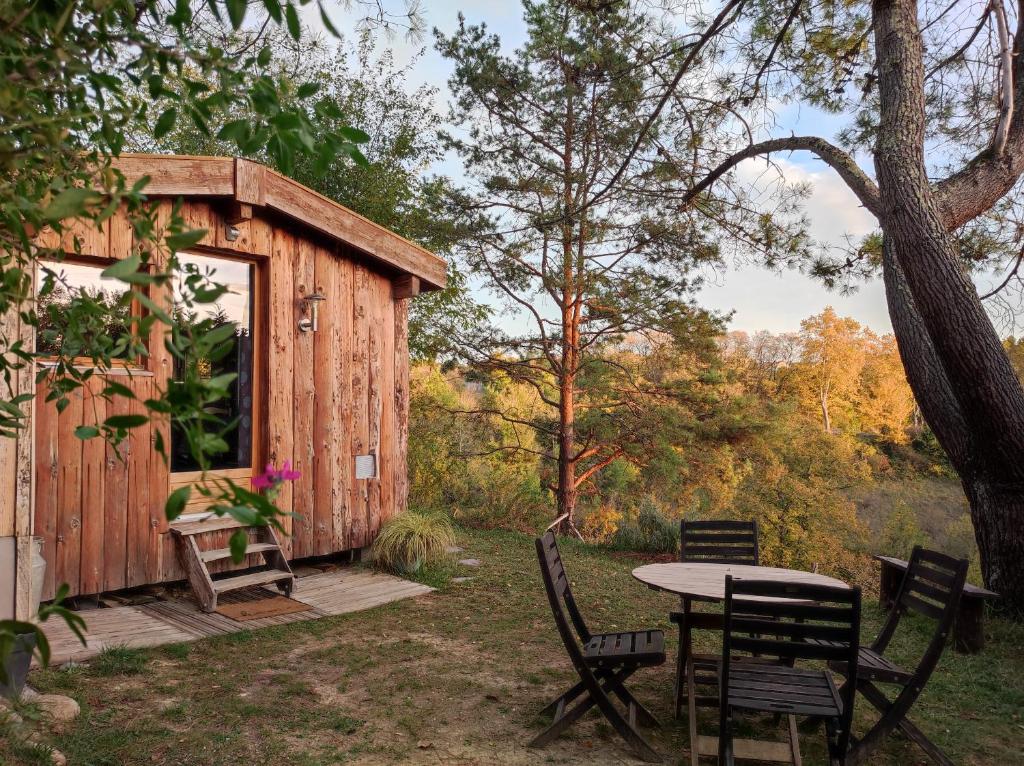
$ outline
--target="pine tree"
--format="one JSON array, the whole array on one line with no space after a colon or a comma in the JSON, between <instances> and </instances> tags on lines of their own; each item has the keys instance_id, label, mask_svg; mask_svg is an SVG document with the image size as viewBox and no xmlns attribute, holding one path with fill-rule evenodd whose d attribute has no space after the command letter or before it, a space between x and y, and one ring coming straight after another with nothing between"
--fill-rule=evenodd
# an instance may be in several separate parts
<instances>
[{"instance_id":1,"label":"pine tree","mask_svg":"<svg viewBox=\"0 0 1024 766\"><path fill-rule=\"evenodd\" d=\"M435 31L437 49L455 65L450 85L455 101L455 117L462 131L448 140L463 159L471 185L464 202L479 218L462 254L472 273L483 280L503 308L502 324L462 340L463 353L478 372L501 374L535 388L547 411L528 422L539 433L540 453L558 467L551 484L565 528L571 530L580 489L610 463L653 448L673 421L656 419L658 410L694 393L694 380L664 375L649 376L636 366L637 357L615 358L624 348L645 353L667 343L693 360L714 352L711 336L720 329L715 319L691 304L693 264L717 260L717 248L673 208L669 187L678 188L678 177L660 153L683 115L669 107L639 148L634 143L660 89L662 68L672 68L682 54L668 29L625 2L607 2L596 8L566 0L523 3L528 41L514 53L504 54L498 38L460 18L459 29L450 36ZM518 333L502 329L520 318L529 328Z\"/></svg>"}]
</instances>

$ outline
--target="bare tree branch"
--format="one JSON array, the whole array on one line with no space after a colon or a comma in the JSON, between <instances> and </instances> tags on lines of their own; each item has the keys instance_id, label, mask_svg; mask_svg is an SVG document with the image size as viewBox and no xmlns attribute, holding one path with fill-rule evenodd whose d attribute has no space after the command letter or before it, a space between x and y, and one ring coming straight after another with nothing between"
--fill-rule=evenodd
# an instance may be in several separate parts
<instances>
[{"instance_id":1,"label":"bare tree branch","mask_svg":"<svg viewBox=\"0 0 1024 766\"><path fill-rule=\"evenodd\" d=\"M1012 53L1005 9L1001 0L991 0L991 6L995 16L1000 49L999 94L1000 105L999 112L999 118L993 141L993 150L997 156L1002 155L1005 149L1008 136L1010 120L1013 114L1014 100Z\"/></svg>"},{"instance_id":2,"label":"bare tree branch","mask_svg":"<svg viewBox=\"0 0 1024 766\"><path fill-rule=\"evenodd\" d=\"M786 138L773 139L750 145L729 157L683 195L683 205L687 204L709 188L720 178L744 160L778 152L809 151L815 154L838 173L866 208L876 216L880 217L880 203L878 187L847 152L819 137L807 136L793 136Z\"/></svg>"}]
</instances>

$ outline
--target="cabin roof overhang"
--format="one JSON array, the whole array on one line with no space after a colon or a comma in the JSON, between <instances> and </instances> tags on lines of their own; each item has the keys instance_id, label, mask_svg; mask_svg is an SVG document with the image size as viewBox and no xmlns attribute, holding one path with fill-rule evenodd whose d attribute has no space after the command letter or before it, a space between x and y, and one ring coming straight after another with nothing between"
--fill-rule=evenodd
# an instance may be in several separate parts
<instances>
[{"instance_id":1,"label":"cabin roof overhang","mask_svg":"<svg viewBox=\"0 0 1024 766\"><path fill-rule=\"evenodd\" d=\"M330 239L356 249L371 259L400 274L418 279L420 292L441 289L446 285L446 262L438 256L299 183L261 164L241 158L210 156L123 154L115 162L115 167L123 173L129 185L148 175L149 181L142 191L149 197L197 197L220 198L278 214L307 226Z\"/></svg>"}]
</instances>

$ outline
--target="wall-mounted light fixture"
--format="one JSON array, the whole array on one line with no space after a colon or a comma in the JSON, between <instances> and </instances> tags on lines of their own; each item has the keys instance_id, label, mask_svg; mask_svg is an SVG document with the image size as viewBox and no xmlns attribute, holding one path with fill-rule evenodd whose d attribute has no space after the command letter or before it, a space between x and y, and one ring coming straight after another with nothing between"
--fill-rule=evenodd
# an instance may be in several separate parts
<instances>
[{"instance_id":1,"label":"wall-mounted light fixture","mask_svg":"<svg viewBox=\"0 0 1024 766\"><path fill-rule=\"evenodd\" d=\"M303 332L316 332L318 329L318 316L320 303L326 300L326 296L319 293L313 293L302 298L303 313L307 315L299 320L298 325L299 330Z\"/></svg>"},{"instance_id":2,"label":"wall-mounted light fixture","mask_svg":"<svg viewBox=\"0 0 1024 766\"><path fill-rule=\"evenodd\" d=\"M237 240L240 234L239 229L235 226L231 224L227 224L225 228L225 239L229 242L233 242Z\"/></svg>"}]
</instances>

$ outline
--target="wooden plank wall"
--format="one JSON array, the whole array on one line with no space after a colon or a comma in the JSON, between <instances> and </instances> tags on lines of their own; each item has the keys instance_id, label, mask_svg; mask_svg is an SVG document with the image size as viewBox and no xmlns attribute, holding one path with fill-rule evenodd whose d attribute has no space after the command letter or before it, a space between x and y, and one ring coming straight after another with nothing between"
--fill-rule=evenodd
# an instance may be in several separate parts
<instances>
[{"instance_id":1,"label":"wooden plank wall","mask_svg":"<svg viewBox=\"0 0 1024 766\"><path fill-rule=\"evenodd\" d=\"M257 325L264 329L257 343L264 359L256 372L261 392L262 430L254 451L256 473L267 460L278 465L289 459L303 477L284 488L276 501L282 510L296 515L285 523L290 533L284 540L289 558L319 556L369 545L383 522L405 508L408 405L407 300L393 299L391 277L369 269L356 253L257 216L237 225L241 235L232 243L223 238L224 222L216 204L190 200L182 210L189 224L209 230L197 251L251 256L258 269ZM96 440L83 442L73 436L75 427L142 406L119 398L107 403L97 395L103 383L97 378L58 416L52 404L42 406L47 384L40 384L35 431L35 533L44 537L48 570L44 597L52 597L56 584L67 581L73 593L91 593L184 578L162 509L174 479L153 447L155 424L135 431L118 451ZM117 259L131 253L132 235L125 218L119 215L101 232L80 238L80 253ZM151 357L141 374L118 377L143 400L165 385L172 366L159 337L150 338ZM298 331L302 296L317 292L324 295L316 334ZM377 455L378 479L354 481L354 456L372 451ZM226 546L227 532L202 542L203 547ZM7 493L8 477L0 472L0 492ZM160 209L161 221L169 215L169 202ZM0 521L8 513L0 500Z\"/></svg>"},{"instance_id":2,"label":"wooden plank wall","mask_svg":"<svg viewBox=\"0 0 1024 766\"><path fill-rule=\"evenodd\" d=\"M32 570L33 426L35 414L35 401L30 401L22 405L22 412L26 415L17 438L0 438L0 538L13 539L14 569L0 572L0 587L5 591L0 597L0 619L14 618L27 621L34 613L34 605L32 598ZM0 321L4 349L20 340L24 346L31 347L34 342L34 328L21 320L17 311L9 311ZM35 369L25 366L12 374L11 393L16 395L33 393Z\"/></svg>"},{"instance_id":3,"label":"wooden plank wall","mask_svg":"<svg viewBox=\"0 0 1024 766\"><path fill-rule=\"evenodd\" d=\"M383 521L395 514L397 493L405 491L405 441L398 439L397 424L408 416L395 407L407 407L407 394L395 397L395 381L407 374L407 359L396 356L396 312L389 278L373 272L333 249L279 230L274 233L273 256L270 263L270 392L268 412L269 460L279 465L288 459L303 476L279 495L278 506L294 514L290 540L292 558L316 556L370 545ZM287 296L302 296L314 292L328 296L321 308L317 333L298 331L302 303L287 301ZM369 451L378 455L378 479L355 481L354 457Z\"/></svg>"}]
</instances>

